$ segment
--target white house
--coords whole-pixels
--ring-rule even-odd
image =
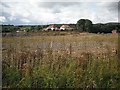
[[[55,31],[53,30],[58,30],[58,29],[55,25],[51,25],[49,26],[43,30],[45,31],[49,31],[50,30]]]
[[[74,28],[72,28],[68,25],[62,25],[60,28],[60,30],[72,30]]]

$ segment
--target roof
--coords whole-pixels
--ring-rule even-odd
[[[72,30],[73,28],[68,25],[63,25],[60,27],[61,29],[64,28],[68,30]]]
[[[52,28],[56,28],[56,26],[54,25],[49,26]]]
[[[48,30],[52,28],[55,28],[53,29],[58,28],[54,25],[55,24],[51,25],[46,28],[44,28],[44,30]]]
[[[56,28],[58,28],[54,25],[51,25],[47,27],[47,29]]]
[[[59,28],[70,28],[70,26],[68,25],[63,25]]]

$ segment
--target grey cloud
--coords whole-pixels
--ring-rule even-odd
[[[118,11],[120,14],[120,2],[118,2]]]
[[[61,13],[61,10],[59,9],[56,9],[52,10],[52,13]]]
[[[25,22],[20,19],[25,19],[29,20],[28,24],[41,24],[58,23],[64,23],[68,22],[73,23],[73,20],[75,23],[75,19],[77,21],[78,19],[83,18],[93,19],[93,21],[98,22],[105,22],[109,21],[109,17],[111,21],[115,19],[111,19],[111,17],[116,18],[116,15],[113,14],[116,13],[117,10],[116,10],[118,3],[116,2],[102,4],[101,6],[97,6],[96,3],[74,2],[39,2],[37,3],[33,4],[33,8],[31,3],[7,3],[9,4],[5,3],[4,2],[3,7],[10,8],[10,7],[14,8],[13,6],[19,7],[22,12],[21,13],[17,13],[19,12],[19,9],[16,9],[14,10],[18,12],[15,12],[14,16],[9,12],[5,11],[4,13],[3,11],[3,15],[7,20],[8,21],[3,23],[6,24],[26,24]],[[27,16],[29,17],[24,17],[25,12],[28,12],[28,14],[30,10],[30,15]],[[12,16],[16,18],[17,19],[10,20],[9,17]],[[95,7],[94,4],[96,5],[96,9],[95,10],[91,10]],[[98,8],[101,8],[100,13]],[[106,10],[108,10],[110,11],[105,13]],[[99,17],[97,18],[93,18],[96,17],[98,15]],[[46,9],[47,12],[43,11]],[[101,14],[101,10],[102,12],[104,14]],[[49,17],[52,17],[52,19],[50,18],[49,20]],[[105,17],[102,16],[105,14]],[[11,10],[13,9],[9,9],[7,10]],[[94,16],[92,15],[93,13],[94,15]],[[69,16],[69,20],[68,18]],[[45,19],[47,20],[44,20]]]
[[[4,2],[1,2],[0,5],[1,3],[2,7],[6,7],[9,8],[10,6]]]
[[[108,8],[109,10],[114,12],[118,12],[118,2],[110,2],[112,3],[108,4]]]
[[[18,16],[14,18],[16,18],[17,19],[11,20],[9,19],[11,15],[10,13],[3,12],[3,16],[6,18],[7,22],[3,22],[3,24],[22,24],[23,22],[19,20],[23,17]]]
[[[108,11],[115,13],[113,12],[118,12],[118,2],[106,2],[102,4],[100,2],[101,5],[99,6],[103,9],[110,10]]]
[[[38,5],[39,7],[50,8],[61,7],[65,7],[75,5],[79,5],[81,3],[79,2],[39,2]]]
[[[2,12],[2,15],[5,17],[9,17],[11,15],[8,13]]]
[[[72,5],[79,6],[83,4],[80,2],[41,2],[37,4],[39,5],[38,6],[41,8],[41,7],[44,8],[51,9],[52,11],[52,13],[60,13],[64,10],[61,9],[66,8],[70,6],[70,7],[74,6]]]
[[[118,2],[118,20],[120,23],[120,2]]]
[[[21,25],[26,24],[25,22],[22,21],[23,18],[24,20],[24,17],[19,16],[15,17],[17,19],[11,20],[9,18],[11,15],[8,13],[3,12],[3,16],[6,18],[7,22],[3,22],[3,24],[8,24]],[[45,22],[42,22],[34,20],[30,20],[30,22],[28,23],[27,24],[31,24],[31,25],[36,24],[43,24]],[[29,18],[25,18],[26,19],[28,19],[29,21]]]

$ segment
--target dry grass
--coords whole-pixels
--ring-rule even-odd
[[[119,80],[119,76],[120,74],[118,64],[119,66],[117,54],[118,48],[118,37],[117,35],[107,34],[100,34],[80,33],[76,34],[71,33],[73,34],[58,35],[58,36],[51,34],[53,35],[45,36],[40,36],[18,37],[4,37],[3,40],[3,49],[4,47],[3,54],[3,87],[27,87],[50,88],[48,87],[55,88],[63,87],[72,88],[76,87],[83,88],[119,88],[120,86]]]

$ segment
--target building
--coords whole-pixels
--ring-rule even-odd
[[[52,31],[57,30],[57,27],[55,25],[51,25],[50,28]]]
[[[60,28],[60,30],[64,30],[62,31],[67,30],[73,30],[73,28],[68,25],[62,25]]]
[[[53,25],[48,26],[48,27],[43,29],[43,31],[61,31],[59,30],[63,31],[67,30],[65,31],[70,31],[74,29],[74,27],[67,25],[62,25],[62,26],[58,28],[57,26],[53,24]]]
[[[112,34],[117,34],[117,30],[112,30]]]
[[[43,29],[43,31],[48,31],[52,30],[53,31],[58,30],[58,29],[54,24],[49,26],[48,27]]]

